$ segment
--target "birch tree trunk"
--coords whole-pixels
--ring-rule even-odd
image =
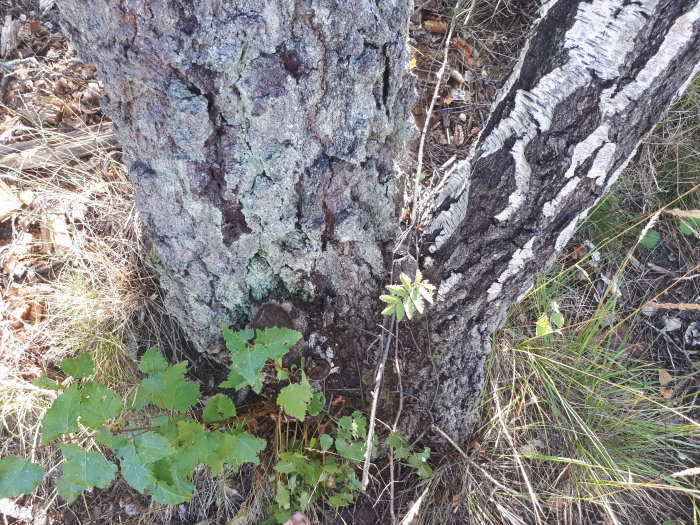
[[[424,428],[433,421],[457,442],[465,441],[479,419],[476,409],[484,379],[484,361],[491,348],[491,334],[503,324],[507,310],[531,287],[535,273],[549,268],[588,211],[610,187],[634,155],[641,140],[660,120],[669,106],[698,71],[700,59],[700,1],[644,0],[635,3],[624,0],[561,0],[547,4],[515,68],[492,110],[492,115],[466,160],[462,162],[423,220],[426,226],[422,240],[424,257],[421,263],[430,279],[439,285],[440,307],[430,315],[430,334],[420,358],[411,362],[403,379],[408,399],[417,403],[405,422],[409,429]]]
[[[406,135],[412,85],[406,74],[406,30],[410,7],[408,0],[271,2],[256,0],[242,4],[220,0],[63,0],[59,3],[70,35],[82,56],[97,64],[110,96],[106,108],[128,155],[139,208],[161,257],[168,307],[200,350],[217,342],[219,321],[241,326],[250,316],[251,304],[271,298],[289,300],[318,329],[331,336],[341,316],[371,326],[382,279],[388,278],[388,252],[395,240],[398,190],[394,160]],[[693,76],[700,58],[700,0],[555,0],[548,3],[478,142],[424,215],[418,262],[438,289],[440,301],[429,313],[429,334],[408,357],[403,379],[406,402],[416,405],[403,413],[406,429],[416,433],[433,421],[457,441],[465,441],[478,418],[474,410],[483,382],[485,360],[493,333],[504,321],[506,310],[528,289],[536,272],[546,268],[572,235],[578,223],[624,169],[638,145]],[[344,352],[365,352],[365,348],[345,347]]]

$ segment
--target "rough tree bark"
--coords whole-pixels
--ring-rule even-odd
[[[393,246],[397,206],[394,158],[405,135],[411,84],[406,73],[406,28],[410,5],[407,0],[376,1],[227,2],[223,0],[61,0],[60,5],[70,36],[83,56],[97,64],[110,96],[106,108],[128,155],[139,207],[163,262],[163,282],[168,292],[168,305],[199,349],[216,343],[219,321],[242,325],[250,315],[251,304],[270,298],[290,300],[302,314],[325,313],[307,324],[307,330],[327,330],[343,316],[366,321],[388,271],[388,248]],[[414,254],[438,288],[440,303],[430,311],[430,332],[421,348],[410,353],[404,380],[406,399],[418,405],[403,418],[409,431],[419,429],[431,418],[458,442],[466,439],[476,420],[473,410],[483,382],[483,365],[493,331],[503,323],[506,310],[529,287],[535,273],[550,264],[590,208],[624,169],[640,142],[697,70],[700,56],[700,4],[698,0],[556,0],[548,3],[478,142],[422,218],[421,253]]]
[[[352,313],[374,310],[375,293],[384,275],[388,242],[393,242],[399,191],[394,162],[407,132],[412,97],[406,46],[409,0],[347,2],[188,0],[69,0],[59,3],[66,30],[83,57],[97,65],[108,96],[105,106],[127,155],[138,206],[162,262],[162,284],[167,292],[166,305],[198,349],[217,349],[221,322],[241,326],[249,319],[252,304],[268,299],[291,300],[304,311],[327,312],[352,318]]]

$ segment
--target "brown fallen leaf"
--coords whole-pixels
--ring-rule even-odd
[[[410,214],[411,210],[410,206],[406,205],[402,209],[400,217],[400,221],[404,222],[408,220],[410,218]]]
[[[447,32],[448,26],[447,22],[443,21],[433,20],[424,20],[423,25],[424,29],[430,32],[440,34],[444,34]]]
[[[673,396],[673,388],[667,387],[668,384],[673,381],[673,377],[667,370],[663,369],[659,369],[658,373],[660,386],[659,390],[661,395],[665,399],[671,399]]]
[[[462,38],[458,37],[452,40],[452,45],[464,53],[464,59],[470,67],[475,67],[477,64],[473,57],[473,48],[466,42]]]
[[[566,507],[567,501],[566,499],[560,496],[551,496],[546,500],[546,504],[550,507],[556,509],[561,509]]]

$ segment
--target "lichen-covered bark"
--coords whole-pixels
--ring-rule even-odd
[[[626,166],[644,135],[660,120],[669,105],[697,71],[700,58],[700,2],[677,0],[561,0],[548,3],[513,74],[501,93],[489,121],[466,161],[461,164],[424,218],[423,263],[430,278],[439,285],[440,306],[430,318],[430,345],[425,345],[424,359],[412,363],[403,383],[410,400],[419,400],[419,407],[412,414],[431,413],[437,424],[457,441],[465,441],[478,419],[475,409],[484,380],[484,360],[491,348],[491,334],[504,323],[506,311],[531,285],[535,273],[547,268],[574,232],[575,227]],[[418,425],[415,417],[407,425]]]
[[[316,302],[317,311],[342,315],[368,308],[385,272],[385,248],[395,230],[398,187],[394,161],[404,139],[412,97],[405,50],[409,0],[354,1],[214,0],[62,0],[59,4],[65,28],[82,57],[96,64],[109,96],[105,106],[128,158],[138,206],[162,263],[162,284],[167,292],[166,304],[197,348],[204,349],[218,342],[220,322],[241,326],[250,316],[252,303],[272,298]]]

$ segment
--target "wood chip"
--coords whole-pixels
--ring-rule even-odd
[[[423,23],[423,28],[428,31],[434,33],[440,34],[444,34],[448,31],[448,26],[447,22],[443,21],[433,20],[425,20]]]
[[[10,53],[16,49],[19,44],[19,33],[24,24],[21,21],[12,19],[11,15],[7,15],[4,24],[0,33],[0,57],[5,57]]]
[[[22,201],[15,195],[15,193],[10,186],[0,179],[0,221],[4,220],[14,212],[20,209],[22,205]]]

